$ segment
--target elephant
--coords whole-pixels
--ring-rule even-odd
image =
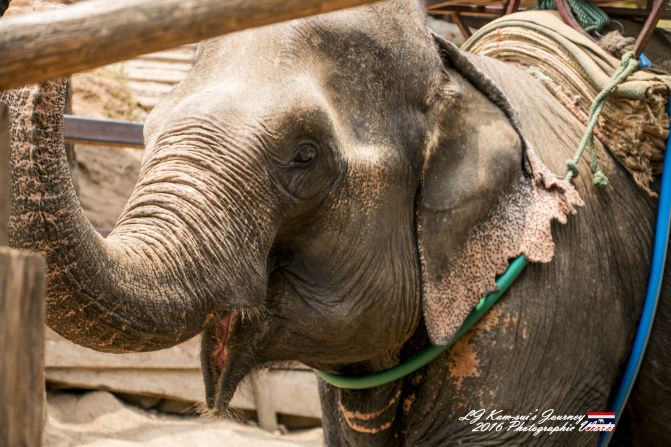
[[[645,292],[657,205],[598,142],[595,150],[611,185],[598,191],[583,173],[572,183],[564,179],[565,161],[572,156],[585,128],[526,72],[500,61],[464,53],[427,30],[422,4],[414,0],[386,0],[369,5],[235,33],[199,43],[193,70],[147,117],[144,132],[146,148],[137,185],[111,234],[103,240],[85,218],[73,187],[63,146],[63,81],[52,81],[1,94],[10,109],[12,126],[10,243],[16,247],[44,252],[48,266],[46,306],[48,325],[75,343],[108,353],[164,349],[202,333],[202,365],[208,410],[223,415],[240,380],[260,368],[292,360],[334,374],[363,375],[396,366],[433,344],[446,345],[480,297],[496,289],[495,281],[511,260],[523,254],[531,263],[498,303],[474,327],[431,363],[393,383],[362,390],[341,389],[319,380],[325,442],[332,446],[457,445],[594,445],[598,434],[576,430],[549,434],[518,430],[484,430],[469,422],[471,410],[504,415],[577,415],[606,410],[627,358]],[[615,438],[620,445],[669,445],[671,434],[666,423],[670,398],[668,342],[671,318],[667,272],[658,318],[641,374]],[[588,161],[580,161],[580,170],[589,171]]]

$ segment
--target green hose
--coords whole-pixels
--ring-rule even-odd
[[[339,388],[350,389],[366,389],[375,387],[395,381],[416,371],[429,363],[450,347],[486,314],[489,310],[503,295],[527,265],[528,261],[524,256],[520,256],[511,263],[506,271],[497,279],[496,283],[498,290],[481,299],[473,309],[447,345],[443,346],[430,346],[413,358],[395,367],[375,373],[363,376],[347,376],[328,373],[316,370],[317,374],[326,382]]]
[[[594,31],[601,32],[610,22],[608,15],[596,5],[590,2],[581,0],[568,0],[568,4],[575,17],[586,32],[590,32]],[[539,0],[535,9],[544,10],[557,10],[556,0]]]

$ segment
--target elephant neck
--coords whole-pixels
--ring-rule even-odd
[[[343,389],[324,383],[322,387],[322,399],[330,411],[325,411],[325,437],[328,445],[387,446],[402,445],[403,433],[406,422],[413,409],[416,398],[416,390],[424,381],[426,367],[389,384],[361,390]],[[415,356],[431,344],[423,322],[420,322],[414,334],[397,352],[375,359],[353,365],[349,365],[342,370],[350,374],[371,374],[397,365]]]
[[[403,394],[403,381],[397,381],[385,385],[363,390],[353,390],[337,388],[331,385],[324,384],[322,390],[322,396],[323,407],[330,411],[324,411],[325,440],[327,445],[387,446],[395,445],[399,426],[399,415]],[[375,367],[370,363],[365,365],[357,365],[357,371],[373,372],[385,368],[379,364]]]

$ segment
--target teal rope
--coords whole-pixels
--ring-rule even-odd
[[[591,106],[586,130],[575,154],[574,157],[566,162],[567,168],[566,180],[571,181],[578,176],[578,163],[585,149],[589,148],[591,159],[591,168],[593,176],[593,184],[598,187],[604,187],[608,185],[608,179],[601,169],[598,161],[594,144],[594,132],[599,118],[605,106],[609,94],[638,68],[639,62],[632,52],[628,52],[623,55],[620,65],[607,84],[595,98]]]
[[[580,24],[587,32],[591,32],[595,31],[600,32],[611,22],[607,14],[597,6],[587,1],[579,0],[568,0],[569,7]],[[539,0],[535,9],[544,10],[557,10],[556,0]]]
[[[492,306],[500,299],[524,269],[528,262],[524,256],[520,256],[511,262],[507,270],[496,281],[497,291],[492,293],[481,299],[479,303],[474,307],[464,322],[446,346],[430,346],[415,357],[395,367],[380,372],[362,376],[348,376],[333,374],[317,370],[316,373],[326,382],[339,388],[352,389],[367,389],[393,382],[423,367],[432,361],[449,348],[487,313]]]

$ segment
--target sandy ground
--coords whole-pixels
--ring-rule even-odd
[[[135,447],[143,446],[154,447],[198,447],[203,446],[234,447],[267,447],[322,446],[322,429],[315,429],[282,435],[278,433],[272,434],[257,427],[221,420],[213,420],[205,417],[185,416],[174,416],[140,409],[123,403],[110,393],[102,391],[95,391],[82,394],[52,392],[48,394],[47,422],[44,431],[43,446],[48,447]]]

